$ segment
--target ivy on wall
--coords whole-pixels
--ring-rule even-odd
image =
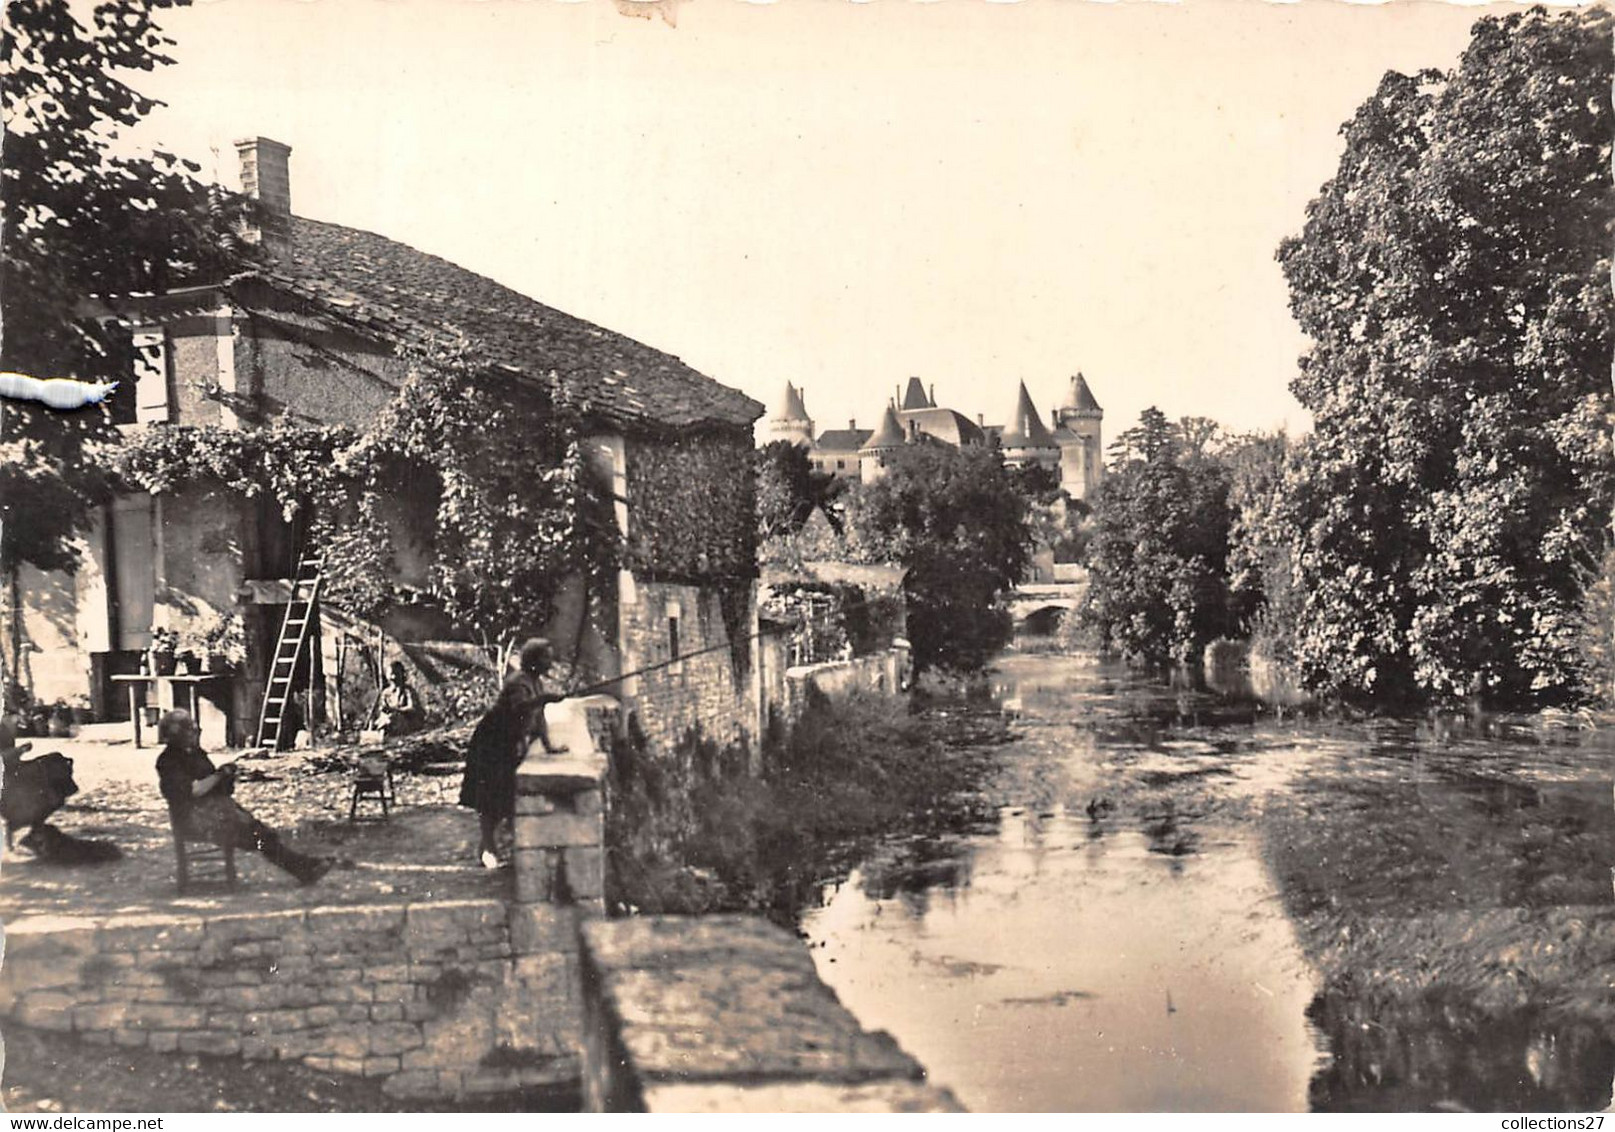
[[[753,453],[750,435],[737,430],[731,433],[707,433],[655,443],[630,442],[627,449],[629,520],[628,564],[646,579],[702,583],[729,578],[751,578],[756,572]]]
[[[280,419],[262,428],[172,425],[148,429],[126,442],[116,454],[116,472],[127,485],[156,494],[173,492],[192,482],[206,481],[248,498],[271,496],[289,521],[306,512],[312,542],[325,550],[328,599],[350,613],[373,621],[397,601],[425,597],[490,650],[497,666],[516,641],[541,629],[554,614],[554,601],[565,578],[582,573],[597,594],[621,559],[609,494],[591,470],[579,442],[581,417],[543,392],[490,376],[456,351],[406,353],[411,376],[369,429],[295,425]],[[435,494],[426,592],[406,595],[398,589],[394,539],[385,515],[402,482],[427,483]]]

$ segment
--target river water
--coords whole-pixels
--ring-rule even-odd
[[[1550,1111],[1606,1109],[1615,1068],[1615,907],[1611,883],[1615,736],[1567,715],[1484,721],[1283,722],[1222,697],[1158,686],[1090,657],[1007,656],[995,670],[997,698],[1014,723],[980,799],[991,818],[942,835],[895,835],[877,844],[801,918],[821,975],[866,1026],[887,1030],[973,1111]]]

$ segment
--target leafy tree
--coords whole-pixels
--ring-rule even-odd
[[[924,439],[888,455],[885,476],[849,495],[846,511],[851,543],[907,567],[905,594],[908,605],[908,629],[916,668],[939,667],[962,671],[977,670],[1010,639],[1011,620],[1000,598],[1022,578],[1029,562],[1032,538],[1026,497],[996,451],[978,447],[958,448]]]
[[[1101,487],[1094,509],[1094,531],[1089,548],[1090,586],[1080,617],[1099,632],[1103,644],[1132,663],[1147,666],[1193,662],[1210,640],[1237,630],[1240,619],[1230,596],[1225,572],[1231,519],[1229,468],[1210,456],[1187,454],[1178,429],[1156,408],[1144,410],[1138,425],[1121,434],[1112,449],[1116,457]]]
[[[1305,230],[1280,248],[1295,317],[1313,342],[1291,389],[1315,417],[1315,434],[1294,453],[1266,539],[1286,539],[1302,601],[1292,644],[1303,675],[1315,688],[1356,698],[1480,698],[1505,704],[1563,697],[1576,690],[1580,579],[1604,555],[1615,480],[1610,448],[1610,237],[1615,208],[1610,172],[1611,14],[1603,8],[1552,15],[1537,10],[1478,22],[1459,66],[1451,73],[1389,74],[1348,125],[1340,170],[1308,208]]]
[[[833,476],[814,469],[805,448],[789,441],[775,440],[756,451],[756,496],[757,534],[760,541],[795,535],[800,530],[815,508],[829,501],[836,489],[837,482]]]
[[[0,86],[5,142],[0,171],[0,268],[6,281],[0,308],[0,370],[107,381],[126,380],[131,360],[128,340],[111,323],[84,314],[90,296],[154,291],[222,275],[249,250],[234,234],[246,204],[203,189],[190,176],[198,168],[165,153],[131,158],[112,152],[121,131],[137,123],[156,105],[118,77],[170,63],[154,14],[184,0],[104,0],[92,9],[62,0],[6,0],[3,35],[5,81]],[[110,487],[95,454],[117,438],[104,405],[62,414],[34,404],[7,402],[0,413],[0,505],[8,519],[0,546],[0,566],[9,571],[24,562],[46,569],[72,569],[78,560],[73,537],[84,528]],[[88,28],[75,13],[90,15]]]

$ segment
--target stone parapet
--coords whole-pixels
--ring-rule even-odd
[[[20,917],[6,924],[4,962],[0,969],[0,1014],[25,1025],[78,1034],[85,1042],[302,1062],[317,1070],[383,1078],[385,1091],[403,1097],[466,1097],[574,1082],[578,1079],[581,1011],[575,941],[575,923],[552,907],[508,912],[502,900],[468,900],[297,909],[278,912],[120,916],[100,918]]]
[[[653,917],[586,923],[582,929],[585,1016],[584,1098],[589,1111],[962,1111],[949,1091],[925,1084],[923,1068],[884,1033],[866,1031],[819,978],[802,944],[781,928],[753,916]]]

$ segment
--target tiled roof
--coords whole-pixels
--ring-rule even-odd
[[[919,378],[910,376],[901,404],[901,410],[919,410],[935,407],[926,392]]]
[[[1065,399],[1059,408],[1087,412],[1102,412],[1101,408],[1094,397],[1083,375],[1080,372],[1071,379],[1069,390]]]
[[[862,448],[872,434],[872,430],[862,429],[842,429],[838,430],[828,430],[820,434],[815,445],[818,450],[855,452]]]
[[[291,217],[288,250],[260,275],[272,284],[310,300],[364,332],[393,341],[421,344],[436,338],[462,341],[504,371],[558,383],[567,393],[613,423],[655,429],[717,424],[749,426],[763,413],[762,404],[699,373],[675,357],[545,305],[457,265],[386,238],[344,226]]]
[[[866,442],[866,447],[871,449],[895,447],[903,444],[906,438],[905,433],[898,421],[896,412],[892,407],[888,406],[876,431]]]
[[[1009,418],[998,437],[1000,445],[1005,448],[1047,448],[1055,445],[1047,427],[1043,424],[1023,382],[1018,387],[1015,405]]]
[[[809,420],[801,393],[793,384],[787,381],[782,398],[770,415],[770,419],[795,422],[804,422]]]
[[[912,423],[922,433],[958,447],[968,444],[978,444],[984,442],[984,434],[981,428],[962,414],[950,409],[932,407],[923,409],[907,410],[897,414],[905,427]]]

